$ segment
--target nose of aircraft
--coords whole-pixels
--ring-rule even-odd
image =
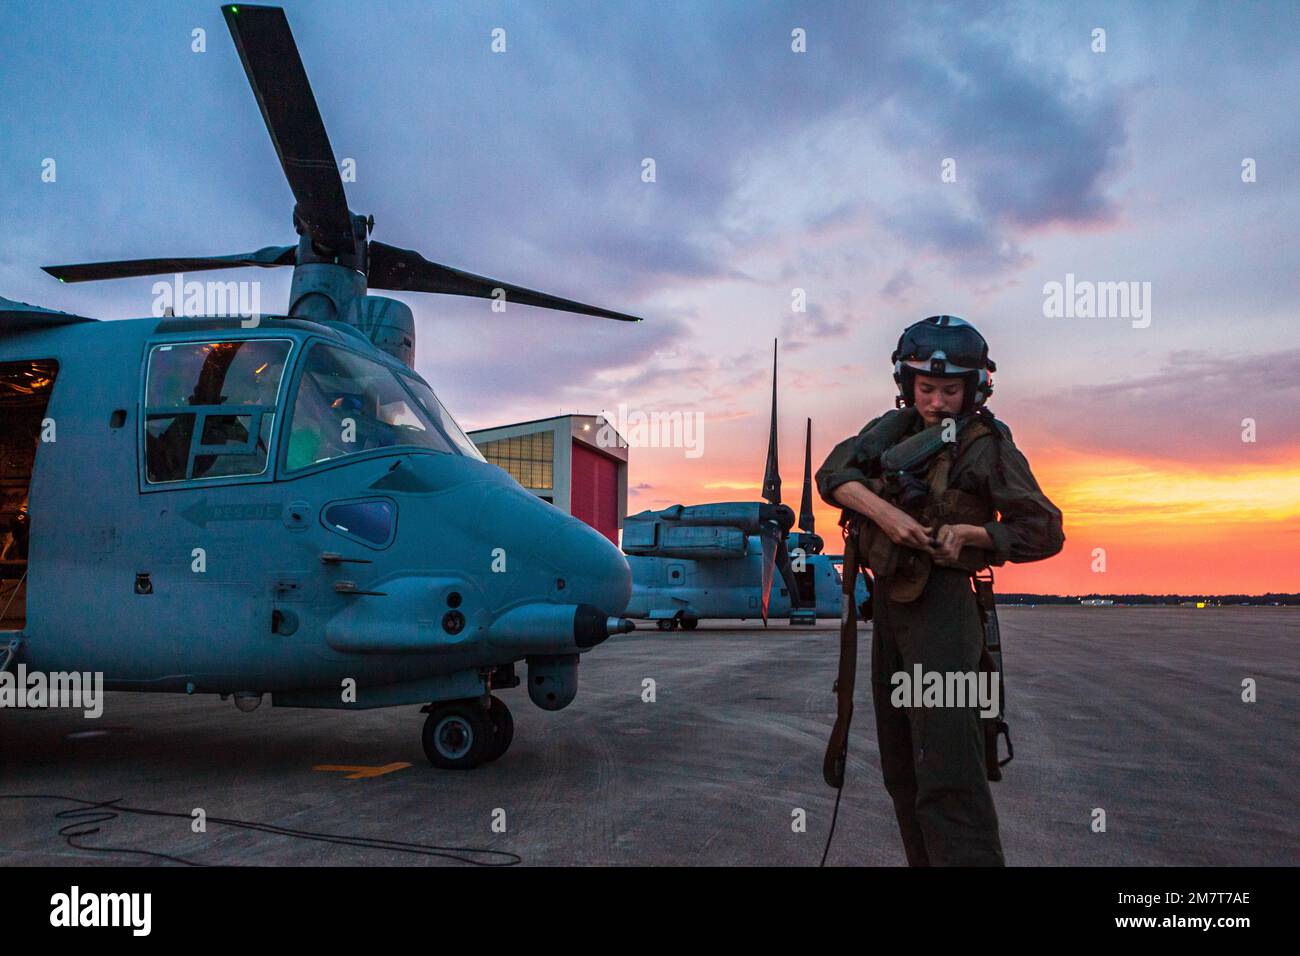
[[[622,552],[604,536],[586,524],[511,483],[498,486],[484,502],[475,522],[475,536],[509,550],[511,570],[523,573],[509,576],[516,589],[511,598],[570,605],[587,604],[610,616],[619,617],[626,608],[632,593],[631,571]],[[516,564],[521,549],[527,558]]]
[[[555,512],[555,517],[561,519],[546,538],[540,542],[538,557],[556,569],[556,581],[548,598],[555,602],[591,605],[608,615],[617,617],[623,613],[631,597],[632,583],[630,568],[622,552],[602,534],[575,518]]]

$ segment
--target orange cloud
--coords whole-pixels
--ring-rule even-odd
[[[1047,495],[1063,512],[1068,543],[1060,554],[1046,561],[1020,565],[1008,564],[995,571],[1001,592],[1077,594],[1097,592],[1128,593],[1250,593],[1300,591],[1300,458],[1276,465],[1195,467],[1124,457],[1101,457],[1059,453],[1030,455],[1036,476]],[[829,550],[840,551],[838,512],[816,501],[816,524]],[[1095,570],[1103,555],[1105,571]]]
[[[1071,594],[1092,593],[1254,593],[1300,591],[1300,450],[1284,461],[1252,464],[1235,459],[1200,466],[1129,454],[1098,455],[1030,442],[1024,447],[1043,489],[1064,514],[1067,542],[1061,554],[1045,561],[1021,565],[1008,564],[996,571],[999,591]],[[658,449],[634,449],[636,479],[652,486],[630,502],[629,510],[729,500],[757,501],[762,469],[748,445],[733,447],[719,436],[707,459],[683,460],[680,452]],[[814,498],[816,526],[832,553],[842,550],[837,511]],[[802,463],[787,462],[784,499],[797,510],[801,487]],[[1105,572],[1096,570],[1098,553],[1105,553]]]

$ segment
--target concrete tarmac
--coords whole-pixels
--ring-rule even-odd
[[[418,707],[348,712],[263,707],[247,715],[210,696],[109,694],[102,718],[87,721],[79,711],[0,710],[0,793],[60,795],[185,814],[179,818],[122,814],[72,843],[162,853],[202,863],[248,865],[460,865],[447,860],[236,829],[209,821],[206,833],[192,833],[190,812],[340,835],[510,851],[532,865],[814,865],[819,862],[836,794],[821,781],[822,757],[833,714],[838,623],[826,620],[813,629],[705,621],[695,632],[639,631],[612,639],[583,657],[578,698],[565,710],[549,714],[531,705],[523,687],[501,692],[516,717],[515,741],[503,759],[470,772],[435,771],[422,754]],[[1167,608],[1001,607],[1008,706],[1016,757],[994,789],[1008,865],[1295,865],[1300,863],[1300,729],[1300,611],[1274,608],[1173,609]],[[829,863],[899,866],[905,862],[889,799],[881,783],[870,695],[870,626],[863,626],[848,778]],[[156,857],[75,849],[59,833],[71,802],[0,799],[0,865],[155,864]],[[357,779],[319,766],[382,768]],[[1246,677],[1256,683],[1257,702],[1241,700]],[[1105,810],[1105,833],[1092,830],[1095,809]]]

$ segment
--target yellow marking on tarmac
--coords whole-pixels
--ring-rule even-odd
[[[408,762],[394,762],[381,766],[372,767],[366,766],[340,765],[318,765],[312,768],[316,771],[333,772],[343,772],[348,774],[345,779],[352,780],[371,778],[380,776],[407,768],[413,765]]]

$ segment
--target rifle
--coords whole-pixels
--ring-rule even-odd
[[[856,584],[859,569],[857,546],[858,531],[855,519],[847,518],[842,522],[845,532],[845,545],[842,578],[842,604],[839,660],[837,678],[832,689],[837,698],[837,713],[823,761],[823,776],[828,785],[837,790],[832,818],[820,865],[825,865],[834,834],[846,773],[849,731],[853,712],[853,699],[856,679],[857,631]]]
[[[840,790],[843,786],[847,761],[848,735],[852,718],[857,656],[857,614],[855,594],[858,569],[856,522],[850,520],[846,525],[844,559],[842,574],[842,603],[840,641],[840,652],[837,677],[832,689],[837,697],[837,715],[827,747],[823,764],[823,776],[829,786]]]
[[[998,675],[999,689],[999,711],[995,718],[985,718],[983,722],[986,769],[987,778],[994,783],[1002,779],[1001,768],[1014,759],[1014,751],[1009,733],[1009,727],[1005,719],[1005,685],[1000,640],[1000,632],[993,589],[993,576],[990,569],[985,577],[976,575],[972,578],[980,614],[984,640],[981,656],[981,669]],[[1005,738],[1007,747],[1007,758],[999,760],[998,741],[1000,736]]]

